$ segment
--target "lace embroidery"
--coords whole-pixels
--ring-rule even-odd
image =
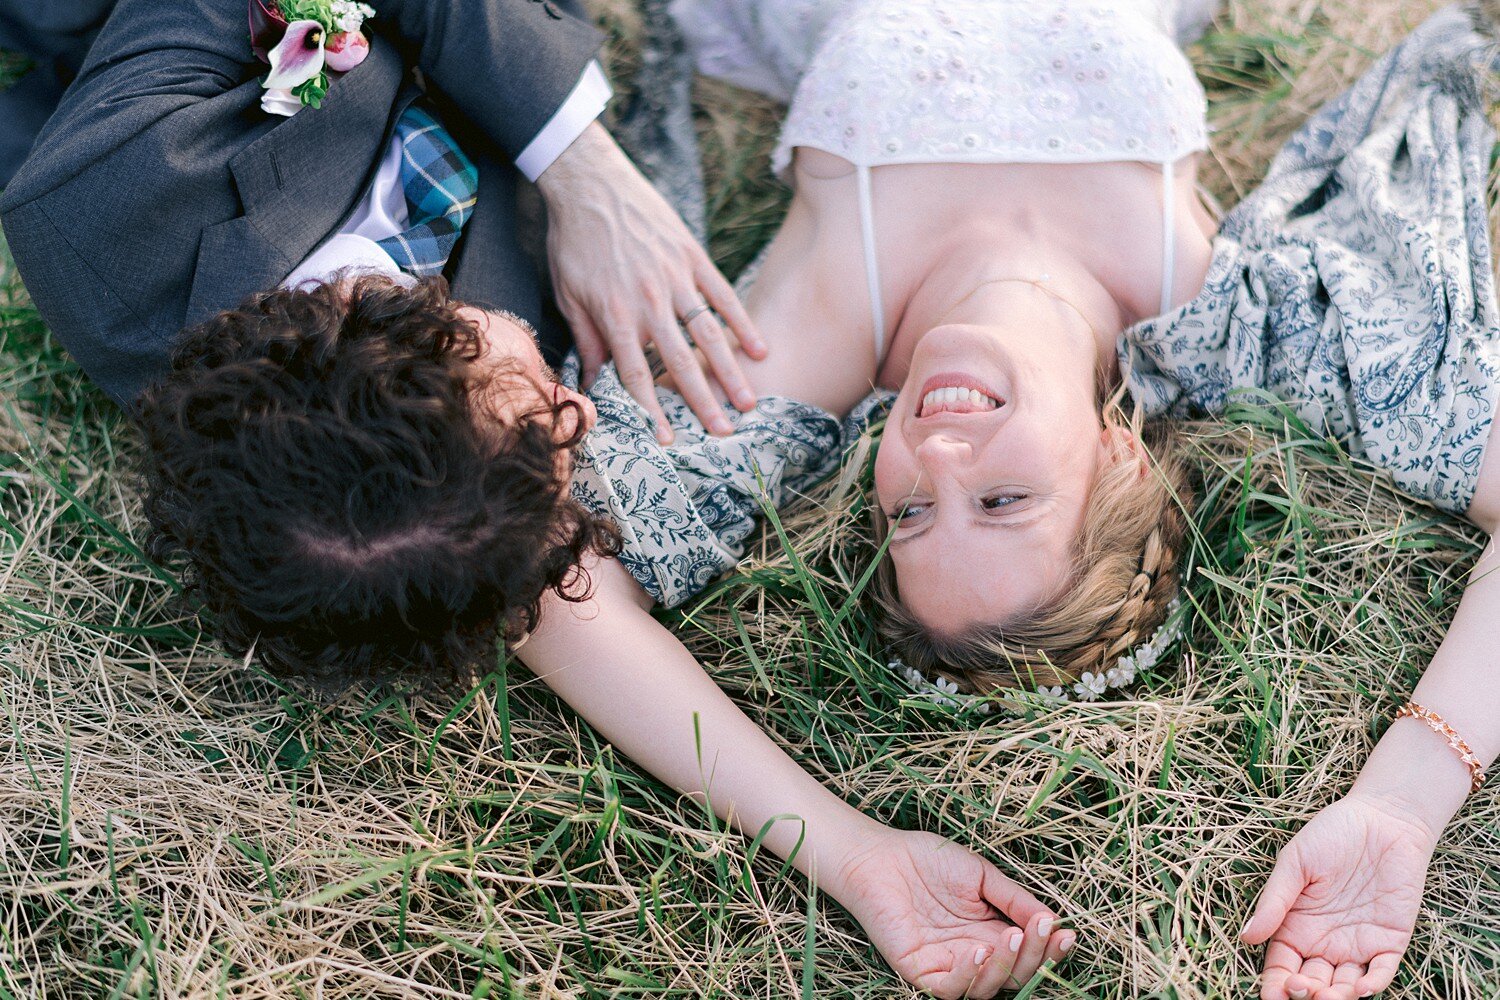
[[[921,162],[1171,162],[1206,147],[1205,103],[1202,88],[1172,36],[1177,5],[1156,0],[949,0],[919,4],[903,0],[678,0],[674,7],[702,70],[783,97],[795,81],[795,92],[773,164],[779,172],[787,166],[794,146],[817,147],[861,165]]]

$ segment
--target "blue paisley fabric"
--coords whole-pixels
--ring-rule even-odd
[[[1494,40],[1478,32],[1469,14],[1457,7],[1439,12],[1373,67],[1351,89],[1308,121],[1280,152],[1262,186],[1234,209],[1222,223],[1205,286],[1192,302],[1124,332],[1119,353],[1130,391],[1150,415],[1220,414],[1236,389],[1264,388],[1287,402],[1313,427],[1323,429],[1392,474],[1400,488],[1449,511],[1463,513],[1471,502],[1495,408],[1500,341],[1486,195],[1494,133],[1486,118],[1489,78],[1495,66]]]
[[[879,392],[867,398],[844,421],[818,407],[777,396],[763,397],[749,413],[724,406],[735,431],[725,438],[710,435],[677,392],[657,386],[656,394],[676,437],[671,446],[658,443],[647,413],[625,390],[612,364],[605,366],[588,391],[600,417],[576,456],[572,496],[596,515],[613,520],[624,537],[619,560],[652,598],[667,608],[681,604],[740,561],[764,503],[779,509],[838,469],[846,447],[884,414],[893,395]],[[562,380],[575,389],[580,381],[576,355],[566,363]]]

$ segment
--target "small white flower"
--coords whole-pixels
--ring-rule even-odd
[[[988,702],[981,702],[975,707],[978,714],[986,716],[990,715],[994,706]]]
[[[1084,672],[1079,682],[1074,685],[1075,692],[1080,700],[1087,701],[1094,701],[1104,694],[1108,687],[1107,679],[1102,673]]]
[[[348,0],[336,0],[331,4],[330,11],[335,22],[342,32],[355,32],[360,30],[365,20],[374,16],[374,10],[369,5]]]
[[[1038,687],[1038,693],[1048,697],[1063,700],[1067,700],[1067,695],[1064,687],[1059,685],[1049,687],[1045,686]]]
[[[957,683],[946,679],[942,677],[936,677],[933,682],[934,689],[941,694],[948,695],[954,695],[958,694],[958,687]]]

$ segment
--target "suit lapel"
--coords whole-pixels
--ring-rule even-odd
[[[256,292],[272,288],[346,220],[363,196],[394,129],[395,121],[415,91],[403,91],[404,65],[395,48],[377,37],[365,62],[333,82],[321,109],[306,108],[257,137],[230,159],[229,166],[245,215],[206,230],[200,243],[186,322],[196,323]],[[265,116],[257,105],[247,115]]]

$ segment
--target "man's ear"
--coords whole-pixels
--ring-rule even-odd
[[[1101,466],[1121,462],[1130,462],[1137,465],[1143,478],[1150,472],[1149,455],[1144,445],[1132,429],[1120,424],[1107,424],[1101,429],[1099,445]]]

